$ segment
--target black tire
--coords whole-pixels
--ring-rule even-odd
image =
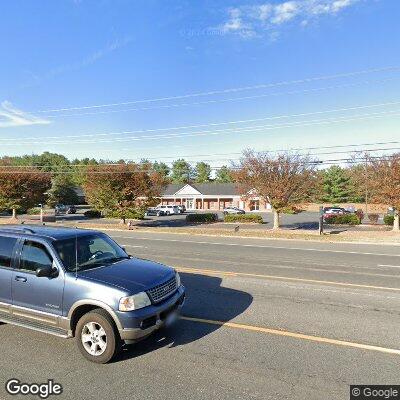
[[[166,211],[166,215],[169,216],[170,214],[170,212],[168,211]]]
[[[112,360],[115,355],[117,354],[121,347],[121,341],[113,320],[109,314],[104,310],[99,308],[83,315],[79,320],[76,327],[75,335],[78,347],[83,356],[90,361],[95,363],[104,364]],[[106,342],[106,346],[104,351],[101,354],[97,355],[90,354],[83,344],[82,335],[85,334],[87,324],[89,324],[94,322],[95,326],[103,328],[105,332],[105,336],[106,340],[101,342]]]

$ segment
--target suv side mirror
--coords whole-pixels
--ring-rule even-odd
[[[54,273],[55,272],[52,266],[50,265],[44,265],[46,266],[38,267],[36,270],[36,276],[39,277],[51,277]]]

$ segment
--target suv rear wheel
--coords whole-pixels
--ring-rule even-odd
[[[120,347],[120,339],[114,324],[114,322],[108,313],[102,309],[96,309],[82,316],[78,322],[76,329],[76,338],[78,347],[84,357],[93,362],[103,364],[109,362],[116,354]]]

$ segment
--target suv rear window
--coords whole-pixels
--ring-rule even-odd
[[[12,252],[17,240],[16,238],[4,237],[0,237],[0,267],[5,267],[10,268],[11,266],[11,262]]]

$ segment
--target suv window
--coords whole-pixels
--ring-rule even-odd
[[[11,267],[11,262],[12,252],[17,240],[16,238],[4,237],[0,237],[0,267]]]
[[[22,249],[20,261],[20,269],[28,271],[36,271],[37,268],[42,267],[48,266],[52,266],[52,258],[45,247],[45,246],[37,242],[29,241],[25,241]]]

